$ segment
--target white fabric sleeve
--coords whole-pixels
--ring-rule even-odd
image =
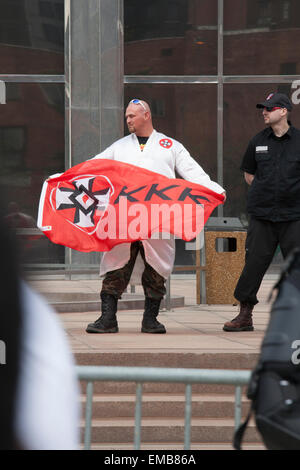
[[[102,158],[107,159],[114,159],[114,144],[111,145],[103,151],[90,159],[98,159]]]
[[[182,144],[178,143],[178,148],[176,154],[176,170],[180,176],[186,180],[202,185],[214,191],[219,194],[225,192],[225,189],[223,188],[217,183],[211,180],[209,176],[197,162],[192,158],[190,154],[185,148]]]
[[[23,335],[22,339],[20,372],[17,397],[15,431],[17,436],[18,442],[24,450],[77,450],[79,446],[79,421],[80,417],[79,402],[79,389],[75,373],[73,358],[65,333],[55,313],[48,305],[45,300],[29,288],[27,284],[21,281],[21,304],[23,308]]]

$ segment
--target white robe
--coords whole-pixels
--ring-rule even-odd
[[[175,171],[184,179],[192,182],[200,184],[220,194],[225,191],[220,185],[212,181],[202,168],[191,156],[182,144],[172,138],[153,130],[142,152],[137,137],[134,133],[118,140],[102,152],[94,157],[96,159],[100,158],[111,159],[128,163],[159,173],[169,178],[176,178]],[[173,268],[175,256],[175,241],[172,237],[171,239],[150,239],[142,241],[147,262],[162,276],[167,279],[171,273]],[[130,243],[124,243],[114,247],[111,251],[104,253],[101,261],[100,270],[100,275],[103,276],[106,272],[121,268],[127,263],[130,257]],[[131,281],[132,285],[139,279],[144,267],[141,256],[139,254]],[[164,146],[160,142],[167,138],[170,145]]]

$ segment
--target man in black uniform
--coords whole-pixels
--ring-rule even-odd
[[[224,325],[223,330],[228,331],[253,331],[252,312],[254,305],[258,303],[257,294],[264,276],[272,260],[278,244],[285,259],[291,250],[300,244],[300,130],[293,127],[288,119],[288,115],[292,108],[292,103],[286,95],[281,93],[271,93],[264,102],[257,104],[257,108],[262,108],[262,113],[265,123],[268,127],[251,139],[242,162],[241,169],[249,186],[247,209],[250,216],[246,245],[245,265],[235,289],[234,296],[240,303],[240,311],[238,316]]]

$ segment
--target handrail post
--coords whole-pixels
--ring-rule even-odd
[[[191,430],[191,407],[192,409],[191,403],[191,399],[192,393],[191,388],[191,384],[186,384],[185,395],[185,418],[184,439],[184,450],[190,450]]]
[[[136,386],[136,396],[135,415],[135,419],[134,440],[134,449],[136,450],[140,450],[141,436],[141,427],[142,405],[142,383],[137,383]]]
[[[241,411],[242,413],[241,407],[241,403],[242,391],[241,386],[236,386],[235,389],[235,409],[234,413],[235,419],[235,429],[236,431],[241,422]]]
[[[86,404],[85,425],[84,446],[85,451],[86,450],[90,450],[91,444],[91,439],[92,417],[93,395],[93,382],[89,381],[87,382],[86,393]]]

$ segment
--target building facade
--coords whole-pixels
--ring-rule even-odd
[[[147,100],[152,109],[155,128],[181,141],[210,176],[226,188],[228,197],[225,205],[213,215],[238,218],[247,226],[246,200],[247,188],[239,168],[248,140],[263,128],[261,112],[254,106],[272,91],[283,91],[289,95],[295,105],[290,119],[296,127],[300,127],[300,55],[298,46],[300,37],[300,3],[296,0],[6,0],[1,0],[0,37],[0,76],[2,92],[0,122],[0,170],[1,186],[6,198],[8,220],[16,226],[19,236],[25,242],[24,263],[28,268],[48,271],[69,268],[83,272],[98,267],[100,253],[83,254],[51,243],[35,229],[39,198],[43,181],[51,174],[60,172],[98,153],[127,132],[124,123],[124,106],[134,97]],[[194,254],[178,239],[176,264],[194,264]]]

